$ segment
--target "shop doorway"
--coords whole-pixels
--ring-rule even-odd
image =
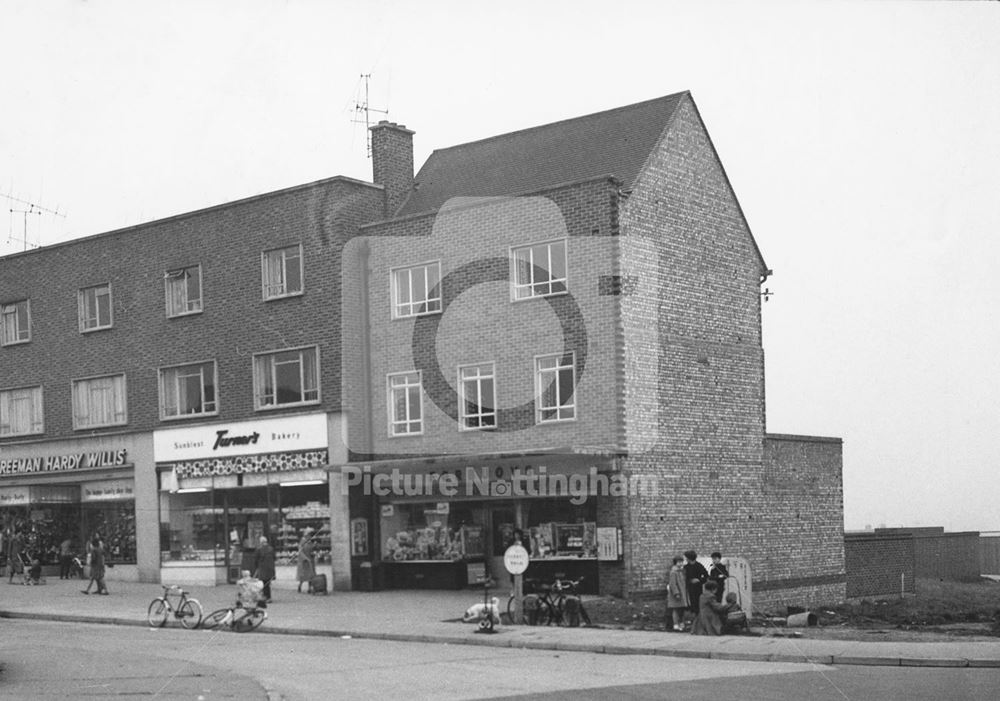
[[[225,564],[228,583],[235,583],[240,577],[243,570],[254,571],[256,553],[261,537],[266,536],[272,541],[276,526],[272,529],[272,523],[276,523],[271,505],[277,501],[269,499],[267,487],[218,490],[223,503],[224,532],[227,533],[228,545],[225,551]]]
[[[497,507],[492,507],[488,510],[490,515],[489,534],[487,565],[489,569],[488,575],[495,581],[498,590],[505,591],[511,579],[504,565],[504,554],[506,550],[514,541],[514,534],[516,527],[516,512],[513,504]]]

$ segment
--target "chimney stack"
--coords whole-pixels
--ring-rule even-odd
[[[373,169],[373,183],[384,186],[384,216],[392,217],[408,196],[413,186],[413,136],[414,132],[398,124],[383,120],[370,128]]]

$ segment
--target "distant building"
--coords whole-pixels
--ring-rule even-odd
[[[583,576],[590,590],[625,595],[660,594],[671,556],[689,548],[747,559],[752,568],[756,604],[843,599],[845,587],[840,439],[766,434],[760,286],[769,273],[690,94],[680,94],[435,151],[414,177],[412,131],[388,122],[372,127],[373,184],[339,177],[0,259],[0,513],[9,527],[30,531],[40,545],[99,532],[116,543],[121,575],[143,580],[221,582],[239,575],[260,535],[270,536],[289,568],[301,538],[315,539],[320,561],[338,587],[464,587],[489,575],[503,580],[502,553],[517,537],[533,554],[528,576]]]

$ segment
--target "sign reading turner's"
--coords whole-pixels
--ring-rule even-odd
[[[308,414],[246,421],[218,423],[153,431],[154,458],[157,463],[186,461],[210,458],[218,458],[324,449],[328,447],[327,417],[325,413]]]

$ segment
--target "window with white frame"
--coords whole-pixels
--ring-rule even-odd
[[[44,433],[44,426],[42,396],[42,390],[41,386],[14,389],[0,390],[0,436],[17,436]]]
[[[511,249],[513,268],[513,299],[517,300],[563,293],[567,292],[567,258],[566,239],[539,243]]]
[[[263,296],[265,300],[301,294],[303,290],[302,246],[298,244],[293,246],[262,252],[262,278]]]
[[[28,342],[30,338],[30,305],[28,300],[19,301],[0,305],[0,345],[10,345]]]
[[[160,412],[163,419],[190,417],[214,414],[218,412],[216,393],[216,365],[214,361],[165,368],[160,370]]]
[[[536,392],[536,422],[541,423],[575,419],[575,354],[567,353],[537,357],[535,370]]]
[[[399,268],[391,270],[392,284],[392,298],[393,318],[404,318],[441,312],[442,305],[440,279],[441,275],[440,262],[434,262],[403,268]]]
[[[422,380],[420,371],[391,374],[388,377],[389,436],[413,435],[422,433]]]
[[[126,379],[124,374],[83,379],[74,381],[72,386],[73,424],[75,429],[83,429],[107,426],[123,425],[127,423]]]
[[[319,368],[318,347],[312,346],[303,348],[254,355],[254,393],[256,410],[283,407],[319,402]]]
[[[202,312],[201,267],[197,265],[169,271],[165,275],[166,315],[172,317]]]
[[[459,384],[460,428],[467,430],[496,428],[497,422],[495,388],[495,368],[493,363],[476,364],[458,368]]]
[[[109,328],[113,325],[111,284],[103,284],[96,286],[81,289],[79,293],[79,323],[81,332]]]

